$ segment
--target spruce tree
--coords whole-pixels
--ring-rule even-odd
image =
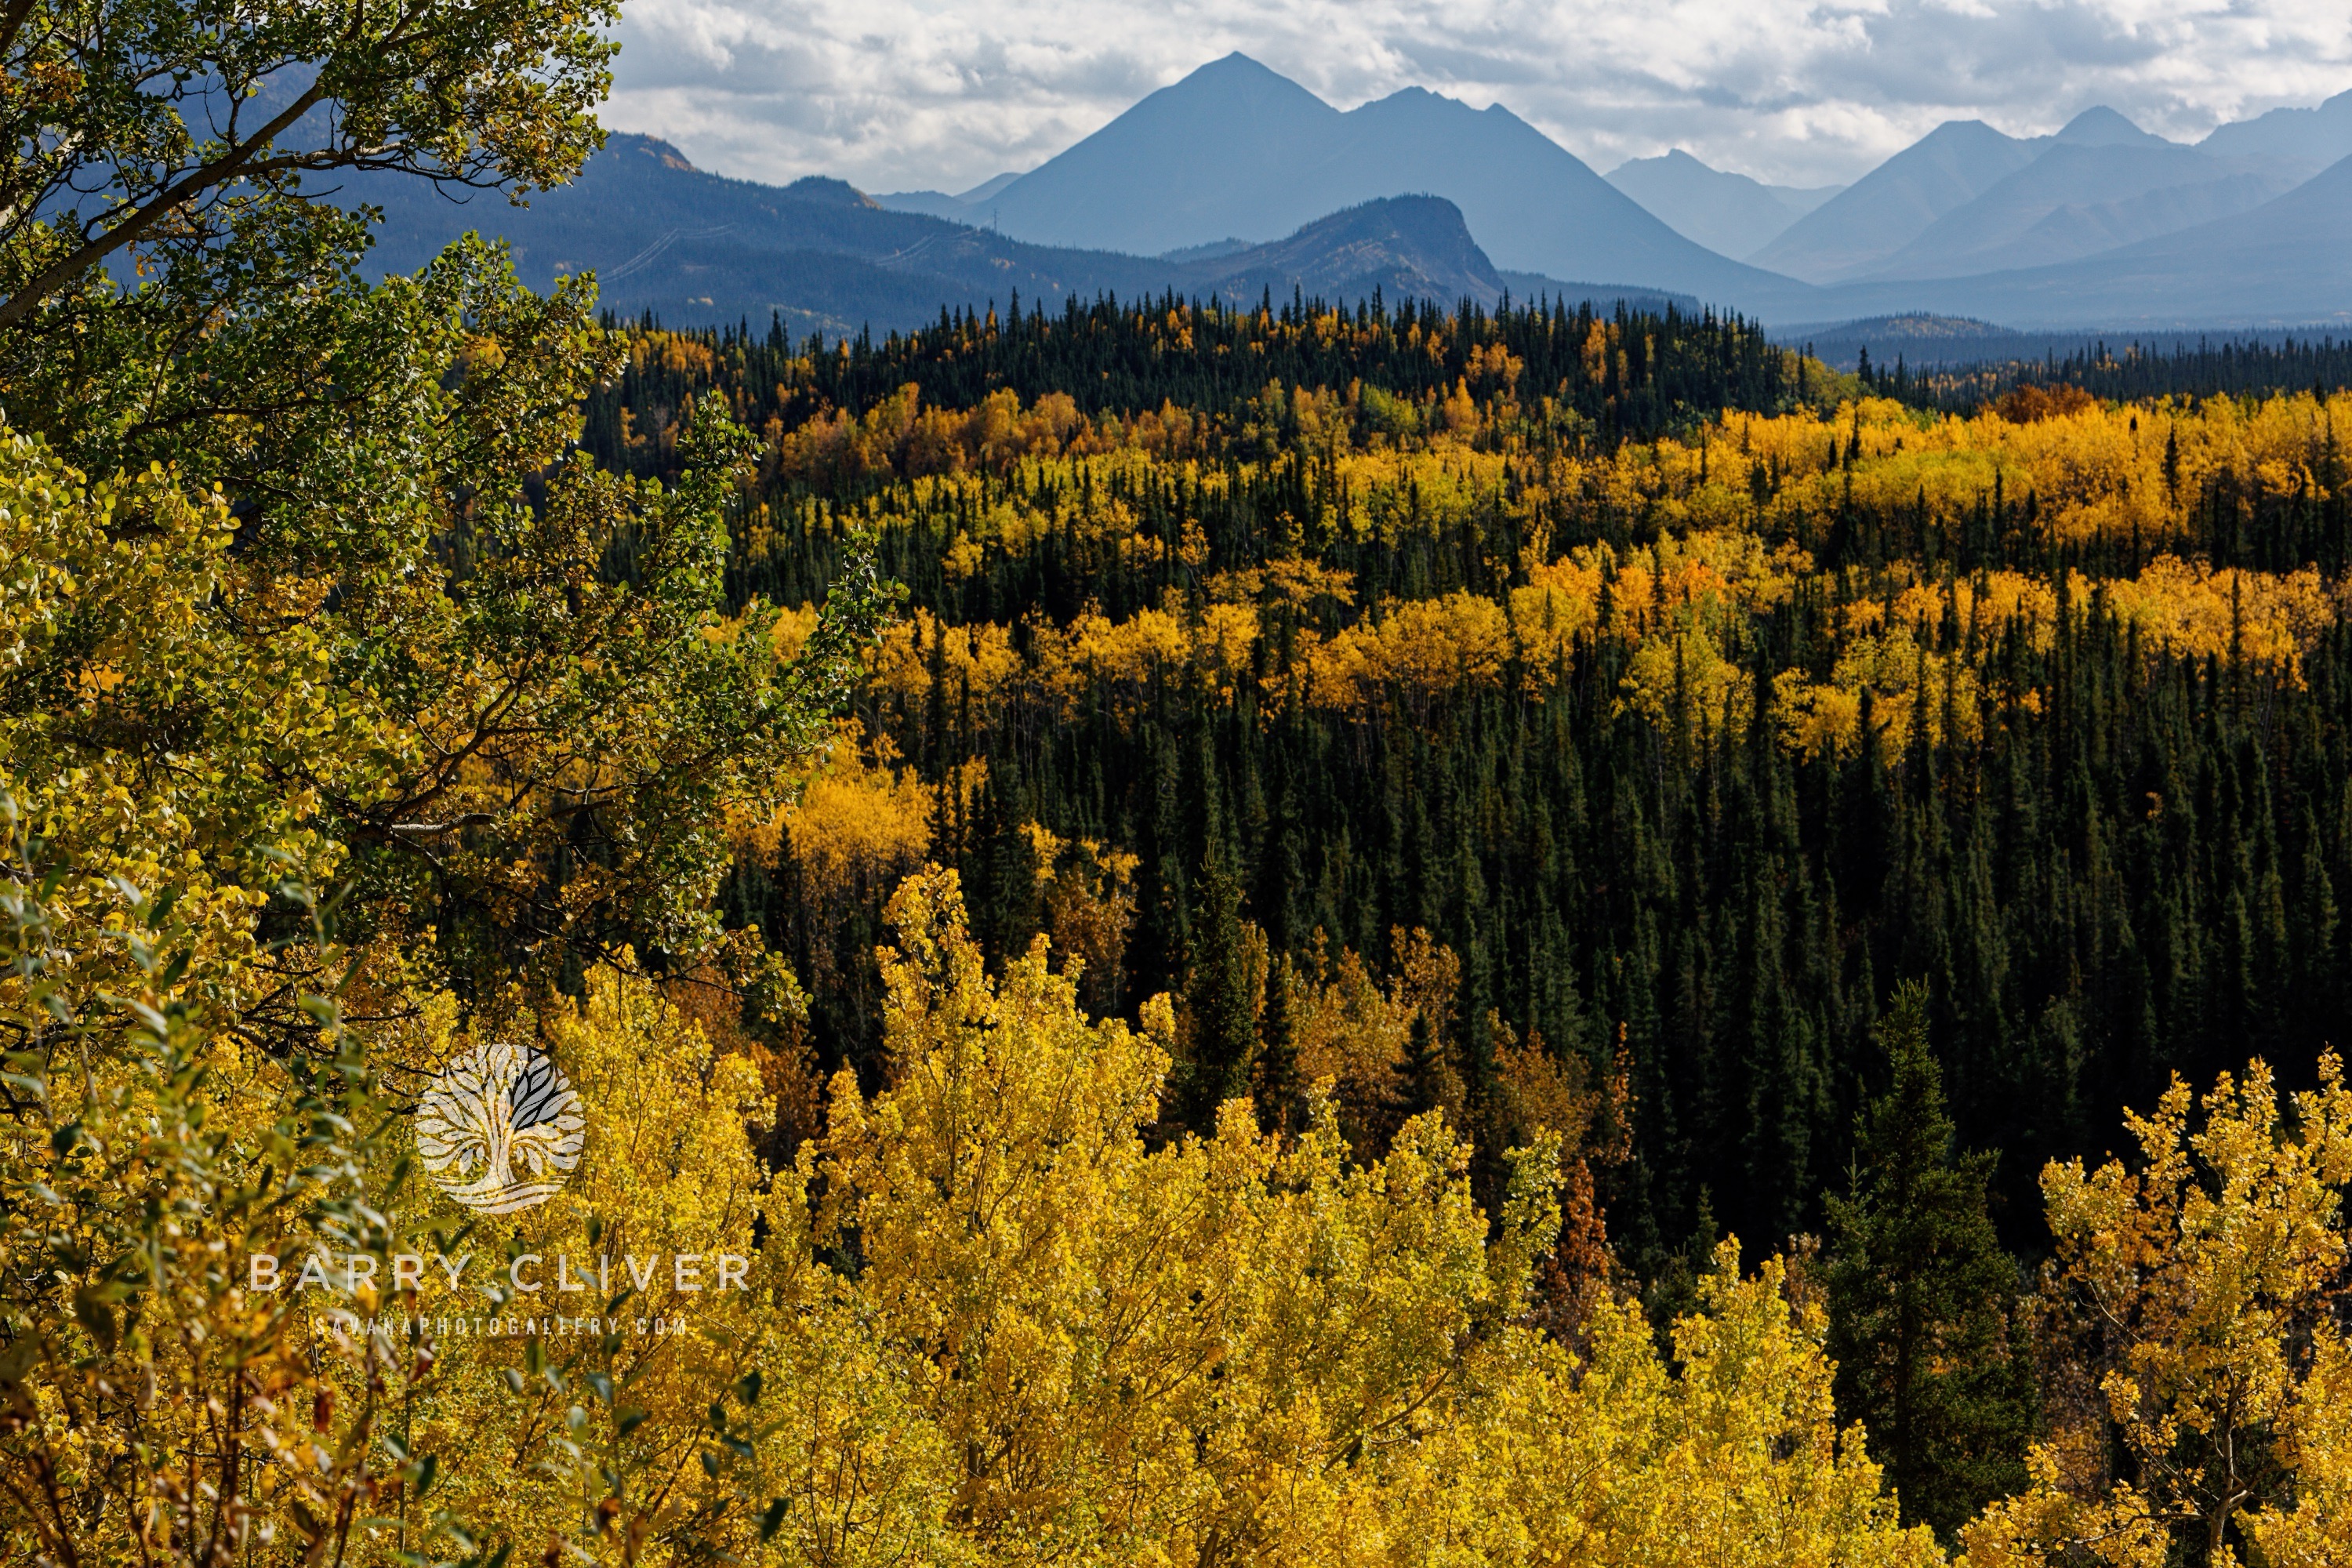
[[[1915,981],[1901,987],[1874,1033],[1893,1065],[1890,1088],[1862,1112],[1849,1192],[1825,1196],[1834,1251],[1828,1275],[1829,1352],[1838,1364],[1836,1389],[1843,1419],[1861,1421],[1898,1496],[1905,1523],[1927,1523],[1946,1538],[1990,1500],[2024,1488],[2023,1454],[2032,1418],[2032,1379],[2013,1345],[2018,1268],[1999,1244],[1986,1204],[1992,1156],[1957,1151],[1937,1065],[1927,1048],[1927,991]]]
[[[1269,964],[1255,1081],[1255,1091],[1261,1124],[1286,1133],[1298,1128],[1303,1096],[1299,1086],[1291,1000],[1295,966],[1287,954],[1276,956]]]
[[[1248,955],[1243,935],[1238,882],[1224,866],[1213,858],[1199,882],[1184,996],[1187,1054],[1179,1111],[1183,1124],[1205,1135],[1213,1129],[1218,1109],[1225,1100],[1249,1095],[1252,1065],[1258,1047]]]

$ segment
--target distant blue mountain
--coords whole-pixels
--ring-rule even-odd
[[[507,239],[528,282],[594,269],[609,306],[677,321],[784,319],[835,332],[935,321],[941,309],[1174,293],[1240,300],[1299,292],[1343,301],[1372,293],[1493,305],[1504,293],[1734,309],[1772,324],[1880,317],[1965,316],[2017,326],[2315,325],[2352,320],[2352,173],[2317,156],[2352,142],[2352,95],[2219,129],[2195,148],[2164,141],[2108,109],[2087,110],[2054,135],[2021,140],[1975,121],[1948,123],[1790,224],[1744,265],[1699,246],[1514,115],[1410,89],[1343,113],[1257,63],[1232,55],[1158,92],[1043,166],[956,193],[901,193],[881,203],[838,181],[810,178],[782,188],[710,175],[658,140],[616,135],[574,183],[519,209],[492,195],[462,205],[417,182],[369,176],[344,192],[385,211],[379,266],[410,270],[469,226]],[[1672,154],[1617,172],[1658,205],[1799,200]],[[1691,209],[1676,221],[1736,245],[1740,226],[1778,219]]]
[[[1767,184],[1747,176],[1715,169],[1681,149],[1659,156],[1628,161],[1610,172],[1606,180],[1685,237],[1727,257],[1746,258],[1766,245],[1798,220],[1837,195],[1843,187],[1797,188]]]
[[[1272,243],[1168,259],[1027,244],[987,229],[883,207],[840,181],[810,177],[781,189],[698,171],[670,144],[644,136],[614,135],[572,184],[536,195],[526,208],[492,195],[457,203],[419,181],[387,175],[358,183],[343,199],[375,203],[385,214],[373,263],[382,272],[415,270],[469,227],[509,244],[520,279],[543,290],[562,277],[594,271],[604,304],[625,315],[651,311],[670,324],[783,321],[798,331],[899,330],[936,321],[942,308],[1005,309],[1014,297],[1056,310],[1068,299],[1175,295],[1245,303],[1297,294],[1345,303],[1374,296],[1495,306],[1505,293],[1664,305],[1658,290],[1501,273],[1473,239],[1459,210],[1444,199],[1417,195],[1379,199],[1324,216]]]
[[[2058,265],[1943,279],[1857,284],[1826,291],[1843,313],[1857,317],[1919,310],[1989,319],[2021,327],[2092,324],[2120,328],[2352,325],[2352,156],[2257,207]]]
[[[2352,90],[2334,96],[2315,108],[2281,108],[2252,120],[2221,125],[2199,143],[2200,151],[2223,157],[2263,157],[2324,167],[2352,154]]]
[[[1677,232],[1545,135],[1498,105],[1483,110],[1413,88],[1343,112],[1250,58],[1235,53],[1150,96],[1087,138],[987,198],[988,216],[1007,235],[1040,243],[1154,255],[1228,237],[1264,241],[1288,233],[1318,215],[1376,197],[1423,191],[1452,201],[1496,266],[1557,277],[1629,279],[1755,310],[1811,307],[1811,289],[1717,255]]]
[[[871,199],[886,209],[943,217],[981,226],[991,221],[986,200],[1022,176],[1018,172],[1007,172],[954,195],[935,190],[876,194]]]
[[[2254,158],[2224,158],[2150,137],[2144,140],[2056,143],[1972,200],[1937,218],[1907,245],[1873,268],[1873,276],[1905,279],[1954,277],[2065,262],[2252,209],[2296,186],[2313,171]]]
[[[1754,256],[1757,265],[1822,283],[1866,273],[1895,255],[1947,213],[1958,209],[2033,160],[2039,144],[2009,137],[1979,121],[1946,122],[1786,229]]]
[[[2195,148],[2164,140],[2104,105],[2084,110],[2051,137],[2011,138],[1979,121],[1948,122],[1894,157],[1755,253],[1756,263],[1824,284],[2005,274],[2082,259],[2251,211],[2290,191],[2335,160],[2315,155],[2341,139],[2352,153],[2352,93],[2315,110],[2278,111],[2257,121],[2222,127]],[[2128,313],[2140,302],[2118,298],[2113,309]]]

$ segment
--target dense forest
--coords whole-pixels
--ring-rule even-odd
[[[2352,341],[2285,335],[2273,341],[2201,338],[2197,344],[2091,342],[2061,355],[2051,351],[2039,360],[1990,359],[1972,364],[1945,366],[1916,377],[1904,366],[1899,353],[1895,368],[1869,370],[1866,349],[1857,368],[1878,393],[1963,413],[2019,385],[2074,386],[2105,399],[2133,399],[2178,395],[2264,395],[2307,389],[2318,392],[2352,384]]]
[[[1193,1071],[1254,1086],[1270,1120],[1307,1075],[1332,1071],[1372,1122],[1440,1104],[1478,1124],[1509,1098],[1496,1076],[1534,1041],[1575,1073],[1627,1076],[1631,1154],[1596,1177],[1620,1257],[1653,1281],[1729,1229],[1758,1251],[1822,1224],[1822,1198],[1848,1171],[1857,1108],[1883,1069],[1869,1032],[1895,985],[1923,980],[1963,1141],[1997,1150],[2004,1237],[2031,1255],[2047,1247],[2032,1184],[2045,1160],[2116,1146],[2118,1109],[2263,1050],[2302,1080],[2342,1016],[2347,952],[2336,893],[2352,875],[2352,644],[2339,611],[2348,528],[2336,398],[2173,398],[2125,405],[2028,384],[1965,416],[1914,407],[1772,349],[1743,323],[1569,313],[1190,310],[1161,304],[943,324],[882,346],[638,331],[626,375],[590,405],[589,438],[604,462],[660,469],[662,431],[714,395],[768,437],[730,567],[736,593],[801,604],[820,595],[852,527],[879,527],[884,570],[909,592],[841,747],[725,894],[732,919],[761,927],[807,984],[821,1062],[878,1075],[880,900],[928,857],[954,866],[997,962],[1043,930],[1090,956],[1089,999],[1117,1012],[1164,989],[1181,998]],[[1398,1014],[1384,1051],[1333,1054],[1319,1043],[1370,984]]]

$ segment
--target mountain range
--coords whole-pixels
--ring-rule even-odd
[[[1499,106],[1481,110],[1414,89],[1343,112],[1244,57],[1229,56],[1159,91],[1039,168],[963,194],[881,196],[1032,240],[1152,253],[1275,234],[1313,212],[1381,191],[1424,190],[1454,201],[1496,264],[1559,277],[1643,279],[1782,322],[1920,311],[1979,314],[2026,325],[2326,323],[2352,311],[2338,231],[2343,191],[2316,176],[2352,153],[2352,94],[2220,127],[2194,147],[2152,135],[2110,108],[2090,108],[2051,136],[2014,138],[1979,121],[1947,122],[1849,187],[1799,191],[1712,169],[1683,151],[1622,164],[1604,178]]]
[[[649,311],[670,324],[764,322],[773,314],[801,331],[908,329],[937,319],[942,309],[1007,309],[1015,298],[1057,310],[1066,300],[1176,294],[1246,304],[1295,294],[1347,301],[1374,296],[1496,305],[1507,292],[1659,308],[1672,300],[1696,310],[1697,300],[1642,288],[1577,283],[1497,268],[1473,238],[1461,212],[1446,199],[1419,195],[1377,198],[1322,216],[1267,245],[1202,245],[1192,253],[1157,258],[1022,242],[991,229],[884,207],[841,181],[812,176],[779,188],[698,171],[672,145],[650,137],[615,134],[573,182],[515,207],[503,200],[452,201],[429,185],[396,174],[362,177],[341,199],[376,205],[385,218],[372,262],[379,273],[416,270],[468,228],[505,241],[520,279],[542,290],[566,276],[594,271],[604,304],[626,316]]]
[[[2158,329],[2185,325],[2244,327],[2342,326],[2352,322],[2352,156],[2284,194],[2247,210],[2136,241],[2067,263],[1924,281],[1879,281],[1826,290],[1847,317],[1919,310],[1997,320],[2011,325],[2074,324]]]
[[[1795,304],[1787,280],[1743,265],[1688,238],[1500,104],[1480,110],[1415,87],[1343,112],[1246,56],[1233,53],[1154,94],[1045,163],[962,205],[962,216],[1032,243],[1155,255],[1223,239],[1263,244],[1338,208],[1381,196],[1421,192],[1444,196],[1459,207],[1477,242],[1498,268],[1565,279],[1622,279],[1709,298]],[[925,195],[922,210],[941,210]]]
[[[1951,277],[2055,264],[2251,210],[2298,185],[2347,153],[2326,156],[2335,125],[2352,121],[2352,93],[2263,139],[2228,135],[2226,126],[2196,148],[2164,141],[2105,107],[2087,110],[2049,138],[2013,139],[1979,121],[1948,122],[1792,225],[1751,256],[1756,264],[1816,282]]]
[[[2051,136],[2014,138],[1978,121],[1946,123],[1849,186],[1798,191],[1711,169],[1685,152],[1621,164],[1606,178],[1499,104],[1482,110],[1415,88],[1343,111],[1244,56],[1230,55],[1158,91],[1041,166],[965,189],[866,195],[835,179],[772,187],[698,171],[671,144],[617,135],[572,185],[537,197],[531,208],[457,205],[396,175],[362,181],[350,194],[385,211],[380,266],[408,269],[469,226],[509,240],[526,279],[595,268],[607,303],[677,321],[783,318],[828,329],[909,327],[950,307],[1175,292],[1241,300],[1301,292],[1341,300],[1379,291],[1492,304],[1500,295],[1702,300],[1777,324],[1932,314],[1972,317],[2023,329],[2318,325],[2352,321],[2352,97],[2221,126],[2193,147],[2152,135],[2108,108],[2089,109]]]

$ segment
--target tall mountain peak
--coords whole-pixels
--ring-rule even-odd
[[[1156,100],[1233,99],[1304,100],[1328,110],[1328,107],[1302,86],[1238,50],[1200,66],[1176,82],[1142,100],[1147,103]]]
[[[2095,146],[2127,144],[2170,145],[2163,139],[2141,129],[2123,114],[2102,104],[2083,110],[2050,139],[2059,144]]]
[[[1639,279],[1644,286],[1727,297],[1799,287],[1745,269],[1676,232],[1524,120],[1498,107],[1480,110],[1422,87],[1408,88],[1343,112],[1246,57],[1228,56],[1160,90],[990,199],[989,214],[1005,234],[1034,244],[1101,247],[1147,257],[1229,238],[1265,245],[1294,233],[1303,223],[1368,200],[1421,191],[1453,201],[1496,268],[1572,279]]]

